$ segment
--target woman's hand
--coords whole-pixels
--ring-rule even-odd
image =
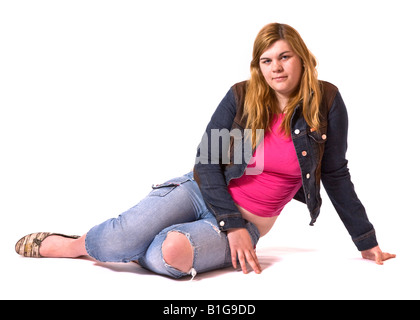
[[[379,246],[374,247],[374,248],[367,250],[361,252],[363,258],[366,259],[375,261],[378,265],[383,265],[383,262],[389,259],[397,257],[395,256],[397,255],[388,253],[382,252]]]
[[[245,274],[249,273],[247,271],[246,262],[248,262],[252,268],[257,274],[261,273],[261,268],[253,246],[252,241],[247,229],[243,228],[228,230],[228,238],[231,252],[232,264],[235,269],[237,268],[237,259],[239,260],[243,273]]]

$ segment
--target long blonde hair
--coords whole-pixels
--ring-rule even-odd
[[[256,129],[268,130],[274,114],[278,112],[278,102],[274,91],[266,82],[260,68],[260,57],[269,47],[279,40],[286,40],[296,54],[301,58],[303,66],[303,70],[299,87],[296,91],[290,98],[284,110],[285,117],[281,127],[288,136],[291,132],[290,122],[295,108],[297,104],[301,103],[303,110],[303,116],[310,127],[318,130],[320,125],[319,114],[319,107],[322,95],[320,86],[317,79],[318,75],[316,68],[317,63],[315,58],[306,46],[298,32],[293,28],[286,24],[272,23],[265,26],[258,34],[254,42],[253,57],[251,64],[251,77],[248,84],[244,108],[244,116],[247,117],[247,128],[251,128],[255,136]],[[255,147],[256,141],[254,138],[253,145]]]

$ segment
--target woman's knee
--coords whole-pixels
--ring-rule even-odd
[[[162,253],[164,261],[170,266],[182,272],[186,273],[190,272],[193,265],[193,260],[194,254],[192,246],[187,236],[180,232],[172,231],[168,233],[166,238],[162,245]]]

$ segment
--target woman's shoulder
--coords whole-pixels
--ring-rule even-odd
[[[319,82],[322,94],[322,102],[327,106],[328,110],[330,109],[333,102],[339,91],[338,87],[331,83],[326,81],[319,80]]]
[[[319,82],[321,89],[324,95],[325,94],[329,94],[333,93],[335,94],[339,91],[338,87],[331,83],[327,81],[321,80],[319,80]]]
[[[235,84],[231,87],[231,89],[233,92],[235,99],[236,104],[238,109],[242,109],[244,104],[247,87],[249,81],[248,80],[244,80],[246,81],[239,82]]]
[[[245,80],[237,83],[233,85],[231,89],[236,93],[238,94],[242,93],[246,93],[246,91],[249,80]]]

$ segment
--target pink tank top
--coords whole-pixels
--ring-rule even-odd
[[[272,122],[271,131],[266,131],[264,135],[264,143],[259,145],[252,158],[247,168],[259,169],[263,172],[251,175],[246,173],[238,179],[232,179],[229,184],[228,189],[234,201],[243,208],[256,215],[263,217],[269,217],[278,216],[284,207],[293,197],[302,185],[301,173],[295,149],[291,137],[286,137],[279,127],[285,115],[281,114],[275,116]],[[265,156],[261,157],[262,149]]]

